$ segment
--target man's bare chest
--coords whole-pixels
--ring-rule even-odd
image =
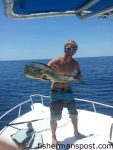
[[[59,72],[62,74],[71,74],[74,70],[74,65],[70,63],[60,63],[58,69],[59,67]]]

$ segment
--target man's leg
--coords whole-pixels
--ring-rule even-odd
[[[85,138],[85,135],[81,134],[78,130],[78,116],[76,115],[71,118],[74,130],[74,134],[76,138],[81,139],[81,138]]]
[[[52,135],[52,144],[56,145],[57,143],[56,134],[57,122],[56,120],[51,120],[50,123]]]
[[[61,118],[61,116],[63,108],[63,101],[62,101],[58,100],[60,101],[55,101],[50,103],[50,112],[51,118],[50,123],[52,135],[52,144],[55,144],[56,146],[57,142],[56,134],[57,124],[57,120],[60,120]]]
[[[75,136],[78,132],[78,117],[76,116],[74,117],[72,117],[71,119],[73,126],[74,130],[74,134]]]
[[[73,125],[74,130],[74,134],[77,139],[80,139],[86,137],[78,131],[78,113],[76,107],[75,100],[73,100],[68,102],[67,103],[67,108],[69,112],[70,117]]]

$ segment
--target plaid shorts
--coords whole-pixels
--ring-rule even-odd
[[[69,113],[69,117],[72,118],[76,116],[77,114],[78,116],[78,114],[75,101],[73,97],[72,90],[69,88],[62,88],[64,89],[54,88],[56,89],[52,89],[50,94],[51,94],[50,110],[51,116],[51,120],[60,120],[62,116],[62,111],[64,106],[65,107],[67,108]]]

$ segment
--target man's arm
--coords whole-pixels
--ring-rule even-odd
[[[53,60],[49,61],[47,65],[53,69],[54,71],[58,71],[58,67],[57,62],[58,64],[58,59],[51,59]]]
[[[75,63],[76,61],[75,68],[76,75],[75,78],[77,82],[80,82],[81,80],[81,71],[79,65],[79,64],[76,60]]]

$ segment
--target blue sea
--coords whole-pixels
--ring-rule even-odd
[[[32,60],[12,61],[0,61],[0,116],[7,111],[18,104],[26,100],[28,100],[30,95],[37,93],[44,95],[49,95],[51,82],[49,81],[45,81],[33,80],[28,78],[24,76],[24,65],[28,63],[34,61],[42,62],[46,64],[48,63],[49,59],[46,59],[42,60]],[[80,98],[102,103],[106,104],[113,105],[113,57],[89,57],[85,58],[77,58],[78,61],[82,72],[82,79],[85,83],[72,83],[72,89],[76,98]],[[102,113],[113,116],[113,110],[111,109],[106,109],[99,106],[97,106],[97,110]],[[16,112],[12,113],[10,117],[8,117],[0,122],[0,128],[1,128],[11,119],[16,116]],[[91,109],[91,105],[81,102],[77,102],[77,107],[80,108],[86,109],[87,108]],[[28,109],[26,108],[25,107],[24,111]]]

